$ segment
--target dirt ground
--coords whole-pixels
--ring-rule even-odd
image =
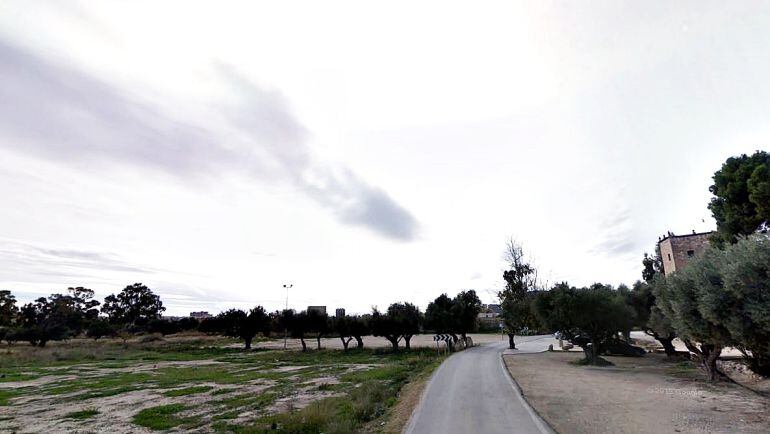
[[[689,362],[670,362],[662,355],[650,354],[641,358],[606,357],[616,366],[604,367],[587,367],[570,364],[583,356],[579,353],[552,352],[540,354],[505,356],[506,366],[521,387],[526,398],[544,419],[559,433],[657,433],[672,432],[695,433],[709,432],[730,433],[770,433],[770,400],[735,384],[721,383],[713,385],[702,380]]]

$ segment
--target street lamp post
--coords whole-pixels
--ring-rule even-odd
[[[286,301],[284,314],[288,309],[288,305],[289,289],[293,287],[293,284],[284,284],[283,286],[286,290]],[[284,334],[284,349],[287,349],[287,343],[288,327],[286,323],[284,318],[285,331]]]

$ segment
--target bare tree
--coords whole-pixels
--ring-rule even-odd
[[[512,238],[507,241],[504,256],[509,268],[502,273],[506,284],[505,288],[498,293],[509,340],[509,348],[515,349],[514,335],[524,327],[536,326],[536,320],[530,308],[531,297],[529,293],[540,288],[537,268],[528,262],[521,244]]]

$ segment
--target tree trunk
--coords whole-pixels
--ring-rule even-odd
[[[307,351],[307,348],[306,343],[304,339],[304,337],[300,337],[301,344],[302,346],[302,350],[303,352]]]
[[[590,350],[589,355],[590,355],[587,361],[589,364],[593,365],[597,364],[597,358],[599,353],[597,347],[595,343],[595,339],[592,337],[590,340],[591,345],[590,346]]]
[[[405,349],[410,350],[410,341],[412,337],[412,335],[405,335],[403,336],[405,344]]]
[[[700,358],[703,356],[701,350],[693,343],[689,340],[687,339],[683,339],[683,342],[688,350],[692,353],[696,355],[696,357]]]
[[[316,336],[317,344],[317,349],[320,350],[321,350],[321,336],[320,334]]]
[[[395,337],[391,336],[392,337],[386,337],[391,344],[392,344],[394,353],[395,352],[398,352],[399,348],[398,341],[399,341],[399,337]]]
[[[770,357],[769,357],[759,349],[751,349],[751,356],[749,359],[749,368],[754,372],[765,377],[770,377]]]
[[[348,349],[348,346],[351,338],[346,338],[342,336],[340,336],[340,339],[343,345],[345,351],[349,350]]]
[[[701,363],[705,371],[709,381],[714,382],[718,381],[723,375],[718,369],[717,362],[723,348],[719,345],[701,345],[701,353],[702,351]]]
[[[515,335],[509,333],[508,335],[509,345],[509,349],[516,349],[514,338]]]
[[[592,348],[587,345],[581,347],[584,353],[584,358],[587,364],[593,364],[592,361],[593,354],[592,352]]]
[[[656,337],[656,339],[663,347],[665,352],[668,357],[675,357],[677,354],[676,350],[673,344],[673,338],[663,337]]]
[[[245,344],[245,349],[247,350],[251,349],[252,339],[254,339],[250,337],[246,337],[244,338]]]
[[[363,341],[362,336],[355,336],[355,337],[357,344],[357,348],[360,349],[364,348],[364,344]]]

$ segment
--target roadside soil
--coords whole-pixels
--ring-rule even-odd
[[[701,375],[689,362],[669,361],[663,355],[649,354],[641,358],[605,357],[615,366],[603,367],[586,367],[570,363],[582,358],[582,354],[571,352],[548,352],[539,354],[504,356],[505,364],[520,386],[526,399],[545,420],[559,433],[650,433],[679,432],[688,433],[717,432],[770,433],[770,399],[734,384],[726,383],[710,384],[701,379]]]

